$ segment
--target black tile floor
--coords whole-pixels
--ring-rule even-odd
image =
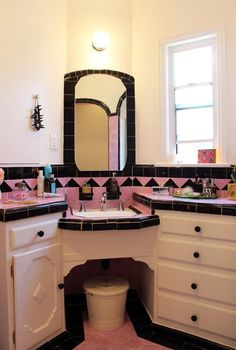
[[[159,325],[153,324],[139,298],[135,290],[128,290],[126,310],[138,336],[145,339],[170,348],[174,350],[233,350],[232,348],[226,347],[213,342],[165,327]],[[67,330],[52,340],[37,349],[38,350],[71,350],[78,345],[84,340],[83,316],[83,312],[87,310],[85,294],[78,294],[76,295],[65,295],[65,303],[66,325]]]

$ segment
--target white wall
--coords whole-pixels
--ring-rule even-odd
[[[1,59],[0,69],[1,83],[0,88],[1,104],[0,119],[1,123],[0,132],[0,164],[27,164],[51,162],[57,163],[62,161],[62,136],[63,98],[63,76],[66,70],[66,47],[67,5],[66,0],[13,0],[5,1],[1,0],[0,25]],[[30,117],[34,103],[32,95],[39,94],[39,102],[42,106],[43,122],[45,128],[37,132],[32,130]],[[56,150],[50,150],[49,135],[52,133],[56,134],[58,143]]]
[[[161,98],[163,91],[163,87],[161,84],[161,58],[160,45],[163,40],[196,33],[210,29],[219,26],[225,28],[225,45],[226,49],[225,56],[226,63],[224,67],[225,73],[223,76],[224,81],[222,113],[223,113],[223,122],[226,127],[226,142],[228,142],[228,161],[236,163],[236,143],[235,132],[236,128],[235,105],[236,77],[236,0],[150,0],[146,1],[140,0],[132,0],[133,44],[133,74],[136,80],[136,105],[137,111],[136,115],[137,123],[137,163],[151,163],[164,162],[163,145],[163,126],[161,122]]]
[[[236,0],[230,0],[62,0],[1,0],[0,22],[1,62],[0,68],[1,84],[0,88],[1,104],[0,119],[1,123],[0,146],[0,165],[7,163],[62,163],[63,101],[63,77],[66,72],[91,68],[107,68],[126,72],[135,76],[137,133],[137,163],[155,163],[164,161],[163,148],[163,128],[161,120],[161,96],[163,92],[161,80],[160,44],[161,40],[195,33],[220,25],[225,28],[226,61],[224,78],[225,82],[225,96],[222,107],[224,122],[227,126],[228,154],[228,161],[236,163],[236,149],[234,131],[236,127],[235,108],[234,104],[236,87]],[[45,129],[35,132],[30,128],[30,116],[33,103],[32,94],[39,93],[39,101],[43,108]],[[97,52],[92,49],[91,42],[92,34],[97,30],[106,30],[110,35],[110,47],[104,52]],[[50,150],[49,137],[51,133],[56,134],[58,143],[56,150]]]
[[[124,72],[131,73],[132,54],[131,17],[131,0],[68,0],[68,72],[84,69],[110,69]],[[92,37],[95,31],[104,31],[109,33],[110,41],[109,46],[104,52],[97,52],[92,47]]]

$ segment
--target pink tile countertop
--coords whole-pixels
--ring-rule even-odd
[[[135,193],[146,197],[153,201],[161,201],[170,202],[174,201],[182,203],[186,202],[191,203],[211,204],[212,205],[228,205],[233,206],[231,205],[236,205],[236,200],[230,200],[226,198],[206,199],[198,199],[184,198],[180,198],[173,196],[158,195],[152,194],[142,193],[142,191],[136,191]]]
[[[133,200],[141,206],[147,207],[153,212],[156,210],[165,210],[182,211],[200,213],[208,214],[225,215],[236,216],[236,201],[221,197],[214,199],[201,199],[181,198],[165,195],[157,195],[150,192],[139,190],[133,193]]]
[[[35,196],[31,196],[24,200],[14,200],[13,198],[7,199],[2,199],[0,202],[0,209],[4,210],[18,208],[22,208],[30,206],[41,205],[49,204],[54,203],[65,201],[64,195],[58,195],[54,196],[40,197]]]
[[[14,200],[13,198],[9,198],[3,197],[0,203],[0,221],[6,222],[7,221],[11,221],[36,216],[49,214],[57,212],[65,212],[67,209],[67,204],[63,195],[59,195],[55,196],[49,196],[41,198],[35,196],[31,196],[24,200]]]

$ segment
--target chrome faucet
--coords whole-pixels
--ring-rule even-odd
[[[118,211],[124,211],[124,207],[123,202],[120,198],[119,200]]]
[[[104,192],[102,193],[101,204],[101,211],[104,211],[106,208],[107,194],[108,193]]]

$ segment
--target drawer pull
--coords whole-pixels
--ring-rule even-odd
[[[196,315],[192,315],[191,318],[192,321],[195,322],[197,321],[197,316]]]
[[[201,227],[199,226],[195,226],[194,230],[196,231],[194,232],[200,232],[201,231]]]
[[[193,255],[194,258],[199,258],[200,256],[199,252],[194,252]]]
[[[43,237],[44,235],[44,231],[38,231],[37,234],[39,237]]]
[[[58,286],[59,289],[64,289],[64,284],[63,283],[59,283]]]
[[[196,288],[197,290],[197,284],[196,283],[192,283],[191,286],[191,288],[195,290]]]

